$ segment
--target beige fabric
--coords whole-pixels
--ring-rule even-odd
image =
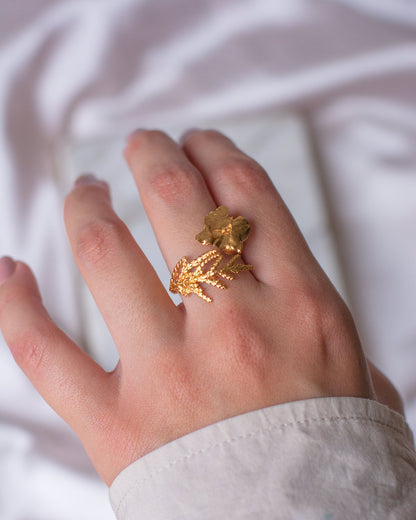
[[[401,416],[376,402],[358,398],[324,398],[293,402],[257,411],[226,420],[185,436],[151,453],[129,466],[115,479],[110,490],[111,501],[118,520],[168,520],[271,519],[334,520],[381,519],[414,520],[416,516],[416,455],[410,430]]]

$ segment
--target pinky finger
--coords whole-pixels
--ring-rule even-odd
[[[393,384],[384,373],[383,373],[371,362],[367,359],[368,366],[378,401],[404,416],[405,414],[403,401],[400,394]]]
[[[100,424],[105,415],[104,404],[109,402],[108,395],[111,390],[110,381],[111,377],[58,328],[48,315],[42,303],[36,281],[30,269],[25,264],[18,262],[14,264],[9,258],[0,259],[0,295],[0,329],[17,363],[37,390],[48,403],[74,430],[85,445],[92,433],[90,425]]]

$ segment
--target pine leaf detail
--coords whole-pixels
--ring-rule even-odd
[[[221,253],[215,250],[211,250],[206,253],[189,262],[186,257],[182,257],[176,265],[172,273],[170,285],[170,291],[187,297],[191,294],[195,294],[207,302],[212,302],[212,298],[207,295],[202,289],[201,284],[205,283],[216,287],[220,289],[225,289],[228,287],[218,278],[221,277],[229,280],[233,280],[237,274],[243,271],[253,269],[253,266],[249,265],[235,263],[240,256],[239,254],[235,255],[224,267],[219,267],[224,257]],[[209,268],[210,261],[212,264]]]

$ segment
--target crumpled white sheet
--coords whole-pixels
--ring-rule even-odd
[[[135,127],[206,126],[221,118],[296,111],[307,117],[321,170],[322,181],[335,230],[348,294],[367,353],[393,380],[404,396],[409,423],[416,430],[416,380],[412,373],[416,360],[416,277],[415,273],[416,161],[416,6],[405,0],[316,1],[310,0],[170,0],[67,1],[33,0],[26,2],[3,2],[0,22],[0,253],[23,259],[33,267],[52,317],[75,339],[82,340],[82,320],[77,307],[76,274],[63,229],[61,210],[64,193],[58,179],[57,151],[64,143],[122,135]],[[0,513],[3,520],[113,519],[104,485],[98,480],[73,434],[37,395],[15,365],[5,345],[0,343]]]

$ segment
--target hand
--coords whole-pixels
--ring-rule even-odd
[[[84,177],[67,197],[65,207],[65,221],[75,260],[95,299],[118,348],[120,360],[114,372],[106,373],[54,325],[43,306],[35,280],[27,265],[6,260],[1,264],[0,277],[7,279],[0,288],[0,326],[15,359],[41,395],[75,430],[101,477],[109,485],[122,469],[147,453],[187,433],[235,415],[289,401],[328,396],[353,396],[376,399],[367,364],[349,311],[313,257],[295,223],[267,175],[257,163],[239,151],[231,141],[216,131],[195,131],[188,136],[181,147],[160,131],[135,132],[129,139],[125,154],[170,272],[182,256],[193,259],[208,250],[193,238],[202,229],[205,215],[222,203],[228,207],[232,216],[244,215],[253,226],[243,252],[244,261],[253,265],[255,270],[243,272],[222,291],[212,286],[205,289],[215,300],[209,304],[193,294],[176,307],[134,239],[112,209],[108,185]]]

